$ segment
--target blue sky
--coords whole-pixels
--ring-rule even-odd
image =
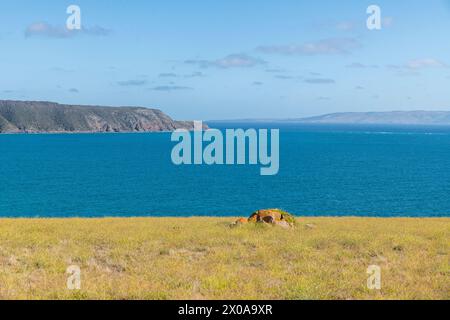
[[[135,105],[159,108],[177,119],[215,119],[299,117],[339,111],[429,110],[450,110],[450,0],[412,1],[375,1],[355,0],[303,1],[295,0],[265,1],[242,0],[212,1],[107,1],[101,0],[59,1],[16,1],[2,1],[0,8],[0,44],[0,99],[33,100],[47,100],[63,103],[124,106]],[[65,31],[66,9],[71,3],[81,7],[82,31],[72,32]],[[366,27],[367,7],[372,4],[380,6],[383,25],[381,30],[369,31]]]

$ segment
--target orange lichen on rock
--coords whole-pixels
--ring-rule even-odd
[[[230,225],[232,226],[236,226],[250,222],[253,223],[263,223],[272,225],[276,225],[285,228],[289,228],[294,226],[295,222],[295,218],[290,214],[282,210],[278,209],[261,209],[263,210],[258,210],[253,213],[248,219],[240,218]]]
[[[252,222],[259,222],[274,223],[275,221],[279,221],[283,220],[283,216],[281,211],[277,209],[262,209],[264,210],[259,210],[255,212],[249,217],[249,221]]]
[[[243,224],[248,223],[248,219],[246,218],[239,218],[236,222],[236,223],[241,224]]]

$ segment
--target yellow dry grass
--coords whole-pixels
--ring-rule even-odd
[[[0,219],[0,299],[450,299],[449,264],[450,218],[396,218],[388,219],[366,218],[298,218],[298,225],[292,230],[253,224],[235,228],[228,228],[232,218],[145,218],[91,219]],[[371,264],[380,265],[382,272],[382,290],[368,290],[366,268]],[[81,290],[68,290],[66,269],[70,265],[78,265],[81,269]]]

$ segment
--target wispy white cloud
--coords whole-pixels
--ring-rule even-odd
[[[207,76],[203,73],[201,72],[194,72],[190,74],[187,74],[183,77],[188,78],[198,78]]]
[[[346,66],[346,68],[357,69],[377,68],[379,67],[379,66],[375,64],[369,65],[357,62],[354,62]]]
[[[309,78],[304,80],[305,83],[314,84],[334,84],[335,82],[335,80],[327,78]]]
[[[381,21],[382,22],[382,26],[387,28],[391,27],[394,23],[394,18],[389,16],[385,17],[383,17]]]
[[[173,78],[177,77],[177,74],[173,73],[160,73],[158,76],[161,78]]]
[[[386,69],[387,68],[395,72],[400,76],[419,76],[421,70],[433,68],[449,68],[449,65],[437,59],[431,58],[423,58],[421,59],[417,59],[411,60],[405,63],[400,65],[392,64],[386,65]]]
[[[159,91],[163,91],[170,92],[168,91],[186,90],[192,90],[193,88],[185,86],[167,85],[163,85],[165,86],[157,86],[149,89],[152,90]]]
[[[196,65],[202,68],[214,67],[227,69],[228,68],[245,68],[254,67],[260,65],[267,64],[264,60],[250,56],[246,54],[231,54],[223,58],[215,60],[202,60],[194,59],[185,61],[186,64],[191,64]]]
[[[118,81],[117,84],[121,86],[142,86],[146,84],[147,84],[147,80],[139,79],[134,79],[130,80]]]
[[[414,70],[426,68],[448,68],[449,66],[445,63],[437,59],[431,58],[423,58],[421,59],[417,59],[411,60],[402,65],[390,64],[386,66],[387,68],[396,70],[406,69],[410,69]]]
[[[436,59],[430,58],[423,58],[425,59],[420,59],[412,60],[406,63],[405,67],[409,68],[410,69],[417,69],[434,67],[437,68],[447,68],[448,66],[447,64],[443,62]]]
[[[260,46],[256,49],[257,51],[269,54],[296,55],[320,55],[343,54],[347,54],[358,48],[363,47],[358,40],[354,38],[331,38],[313,42],[296,45],[280,45]]]
[[[279,68],[271,68],[264,70],[269,73],[282,73],[286,72],[286,70]]]
[[[293,76],[285,75],[275,75],[274,78],[282,80],[287,80],[294,79],[294,77]]]
[[[360,32],[367,29],[366,22],[364,19],[359,19],[357,20],[342,20],[338,21],[334,20],[322,21],[323,22],[314,23],[312,26],[315,30],[319,29],[330,30],[336,30],[342,32],[347,32],[356,31]],[[381,23],[383,28],[388,28],[394,26],[394,18],[391,16],[382,16]]]
[[[25,30],[24,34],[26,38],[35,37],[39,37],[58,38],[62,39],[67,38],[71,38],[77,35],[102,36],[106,36],[110,34],[111,30],[99,26],[87,27],[83,28],[79,30],[70,30],[62,26],[54,26],[49,24],[45,22],[37,22],[28,26]]]
[[[337,29],[343,31],[350,31],[354,29],[355,29],[355,23],[352,21],[339,21],[341,22],[337,22],[335,26],[336,28]]]

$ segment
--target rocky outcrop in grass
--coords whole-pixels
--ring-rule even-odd
[[[295,223],[295,219],[293,215],[287,212],[280,209],[261,209],[263,210],[258,210],[251,214],[251,215],[248,219],[244,218],[239,219],[232,224],[232,226],[236,226],[248,223],[261,223],[288,228],[294,227]]]

